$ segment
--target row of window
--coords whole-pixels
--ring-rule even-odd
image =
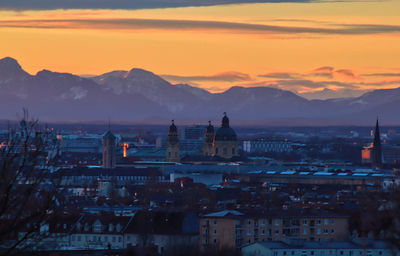
[[[373,254],[372,250],[368,250],[364,253],[365,250],[347,250],[345,251],[341,249],[337,255],[350,256],[360,255],[361,256],[365,255],[368,256],[372,256]],[[327,250],[321,250],[317,251],[311,250],[303,250],[300,252],[302,256],[315,255],[318,251],[320,256],[329,255],[334,255],[333,252],[335,250],[330,249],[329,251]],[[278,256],[283,255],[285,256],[290,254],[291,255],[295,255],[295,250],[290,250],[292,251],[279,251],[274,251],[273,256]],[[383,250],[379,250],[376,255],[383,255]]]
[[[335,229],[328,229],[327,228],[323,229],[323,231],[324,234],[329,234],[329,233],[333,234],[335,233]],[[318,235],[322,234],[322,229],[318,228],[316,231],[316,232]],[[248,229],[246,233],[247,233],[248,236],[252,235],[252,230]],[[307,229],[303,229],[303,235],[307,235],[308,234],[308,230]],[[236,236],[241,236],[241,232],[240,230],[236,230]],[[268,235],[271,236],[272,236],[272,231],[270,228],[268,231]],[[266,231],[265,229],[262,229],[261,232],[262,235],[265,235]],[[276,229],[275,232],[276,235],[279,235],[280,231],[280,230]],[[217,229],[213,229],[213,234],[217,235]],[[208,229],[205,229],[203,233],[206,234],[208,234]],[[292,234],[293,233],[298,233],[298,230],[293,230]],[[253,232],[256,234],[257,234],[257,232]]]
[[[315,220],[303,219],[302,222],[303,225],[309,225],[314,226],[315,224],[318,225],[322,225],[322,221],[324,225],[330,225],[328,224],[334,225],[335,223],[335,219],[322,219],[324,220],[319,219]],[[272,225],[272,219],[264,220],[266,219],[258,220],[254,220],[248,219],[247,221],[247,225],[251,225],[254,221],[254,226],[262,225],[264,225],[263,226],[267,224]],[[299,219],[286,220],[286,219],[282,221],[283,225],[290,225],[288,224],[295,225],[299,225]],[[275,225],[278,226],[280,225],[281,221],[280,219],[275,219],[274,222]],[[241,221],[237,219],[236,223],[237,227],[241,225]],[[213,224],[215,225],[217,224],[217,220],[212,220]],[[209,225],[209,220],[206,220],[206,224]]]
[[[101,241],[105,242],[114,242],[114,243],[118,241],[120,243],[122,242],[122,238],[121,236],[115,237],[117,236],[112,236],[110,240],[110,241],[108,236],[95,236],[89,237],[91,236],[72,235],[71,237],[71,241],[73,242],[78,241],[76,242],[81,242],[84,236],[84,240],[90,242],[94,242],[98,241],[101,242]]]

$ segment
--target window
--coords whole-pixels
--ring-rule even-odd
[[[213,223],[215,226],[217,224],[217,220],[214,220]]]
[[[279,226],[279,219],[276,219],[275,221],[275,225],[278,226]]]
[[[335,224],[335,220],[333,218],[331,221],[332,226],[333,225]]]
[[[75,241],[75,236],[73,234],[71,237],[72,242],[73,241]]]
[[[321,219],[317,220],[317,225],[321,225],[321,220],[319,220]]]
[[[311,251],[311,255],[314,255],[314,251]]]
[[[308,221],[307,220],[303,220],[303,225],[307,225],[308,223]]]
[[[321,229],[319,227],[317,230],[317,234],[321,234]]]
[[[283,251],[283,255],[286,255],[287,254],[286,251]]]
[[[263,228],[262,233],[263,236],[265,234],[265,230]]]
[[[261,226],[262,224],[264,227],[265,223],[265,220],[262,220],[261,222]]]
[[[275,230],[275,234],[279,234],[279,230]]]
[[[213,241],[215,245],[217,243],[217,239],[215,239]]]
[[[324,230],[324,234],[328,234],[329,232],[329,230],[325,228]]]
[[[332,235],[335,231],[334,229],[331,229],[331,230]]]
[[[329,224],[329,220],[328,219],[324,219],[324,225],[328,225]]]
[[[121,237],[118,237],[118,241],[119,243],[123,240],[122,239]]]
[[[251,220],[248,220],[248,225],[251,225]]]
[[[81,236],[79,234],[77,237],[77,241],[80,242],[81,240]]]
[[[112,242],[116,242],[116,237],[114,235],[112,238]]]
[[[307,229],[303,229],[303,234],[306,235],[307,235]]]
[[[226,155],[227,153],[227,148],[224,147],[223,150],[223,154]]]
[[[340,255],[343,255],[345,253],[342,251],[340,251]]]
[[[214,230],[214,234],[217,234],[217,230],[215,228]]]
[[[247,230],[247,235],[251,235],[251,230]]]
[[[116,226],[116,231],[119,232],[121,231],[121,225],[118,223]]]

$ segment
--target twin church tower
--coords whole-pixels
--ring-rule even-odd
[[[225,113],[222,119],[221,126],[215,133],[214,128],[211,124],[210,120],[205,133],[205,138],[203,150],[203,155],[209,157],[214,157],[214,156],[225,159],[229,159],[235,156],[238,156],[238,152],[237,137],[235,131],[230,127],[229,123],[229,119]],[[172,119],[172,123],[169,128],[166,153],[166,160],[170,162],[180,162],[179,149],[179,145],[178,130],[174,123]]]

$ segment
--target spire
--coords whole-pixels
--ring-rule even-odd
[[[377,116],[375,131],[374,134],[373,149],[372,160],[372,164],[374,168],[378,168],[382,167],[382,153],[380,136],[379,121]]]
[[[169,128],[169,133],[177,133],[177,128],[174,123],[174,120],[171,120],[171,124]]]
[[[209,134],[214,134],[214,128],[211,123],[211,121],[208,121],[209,124],[207,128],[206,129],[206,133]]]

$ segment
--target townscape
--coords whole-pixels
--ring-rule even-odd
[[[400,0],[0,0],[0,256],[400,256]]]
[[[399,219],[398,169],[400,157],[399,137],[395,129],[379,127],[379,120],[370,128],[325,128],[313,129],[278,128],[274,130],[243,128],[237,133],[227,113],[223,113],[221,124],[179,126],[173,119],[169,127],[126,129],[110,124],[101,126],[98,133],[83,130],[57,130],[24,117],[19,123],[8,125],[1,135],[2,196],[1,201],[1,251],[20,254],[36,251],[43,255],[268,255],[274,256],[295,255],[326,255],[365,256],[392,255],[398,251]]]

